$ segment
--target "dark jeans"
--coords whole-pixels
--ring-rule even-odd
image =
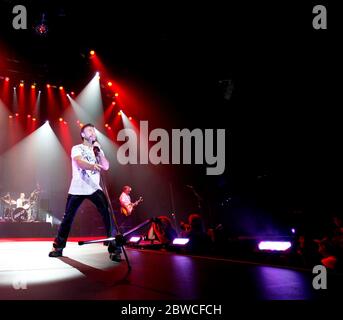
[[[97,208],[103,219],[106,231],[107,237],[114,237],[116,234],[113,217],[110,213],[109,207],[107,199],[105,195],[102,190],[98,190],[90,195],[74,195],[68,194],[65,213],[61,224],[59,227],[58,233],[55,239],[53,244],[54,248],[64,248],[66,245],[67,239],[76,213],[82,202],[86,199],[90,200]]]

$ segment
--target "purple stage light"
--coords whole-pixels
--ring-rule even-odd
[[[258,245],[259,250],[281,251],[285,251],[287,250],[291,247],[291,243],[288,241],[260,241]]]

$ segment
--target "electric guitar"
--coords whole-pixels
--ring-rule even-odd
[[[125,215],[125,216],[129,216],[133,213],[132,212],[137,205],[144,200],[143,199],[141,196],[136,202],[128,204],[127,206],[122,206],[121,209],[121,213]]]

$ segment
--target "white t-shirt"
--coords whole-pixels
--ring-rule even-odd
[[[18,208],[20,208],[24,206],[24,200],[23,200],[20,198],[18,198],[16,202],[17,209]]]
[[[128,195],[124,192],[123,191],[119,198],[121,206],[125,207],[131,203],[131,199],[129,195]]]
[[[89,195],[100,189],[101,191],[102,189],[100,186],[100,172],[96,171],[81,169],[73,159],[77,156],[81,156],[81,159],[88,162],[92,164],[96,164],[96,158],[92,147],[89,147],[83,144],[79,144],[72,147],[71,153],[72,163],[72,179],[68,193],[74,195]],[[103,151],[101,150],[102,155],[104,155]]]

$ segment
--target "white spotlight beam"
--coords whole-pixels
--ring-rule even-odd
[[[87,122],[97,123],[98,119],[103,117],[103,105],[99,77],[97,74],[92,79],[77,97],[76,102],[89,117],[89,121]]]

